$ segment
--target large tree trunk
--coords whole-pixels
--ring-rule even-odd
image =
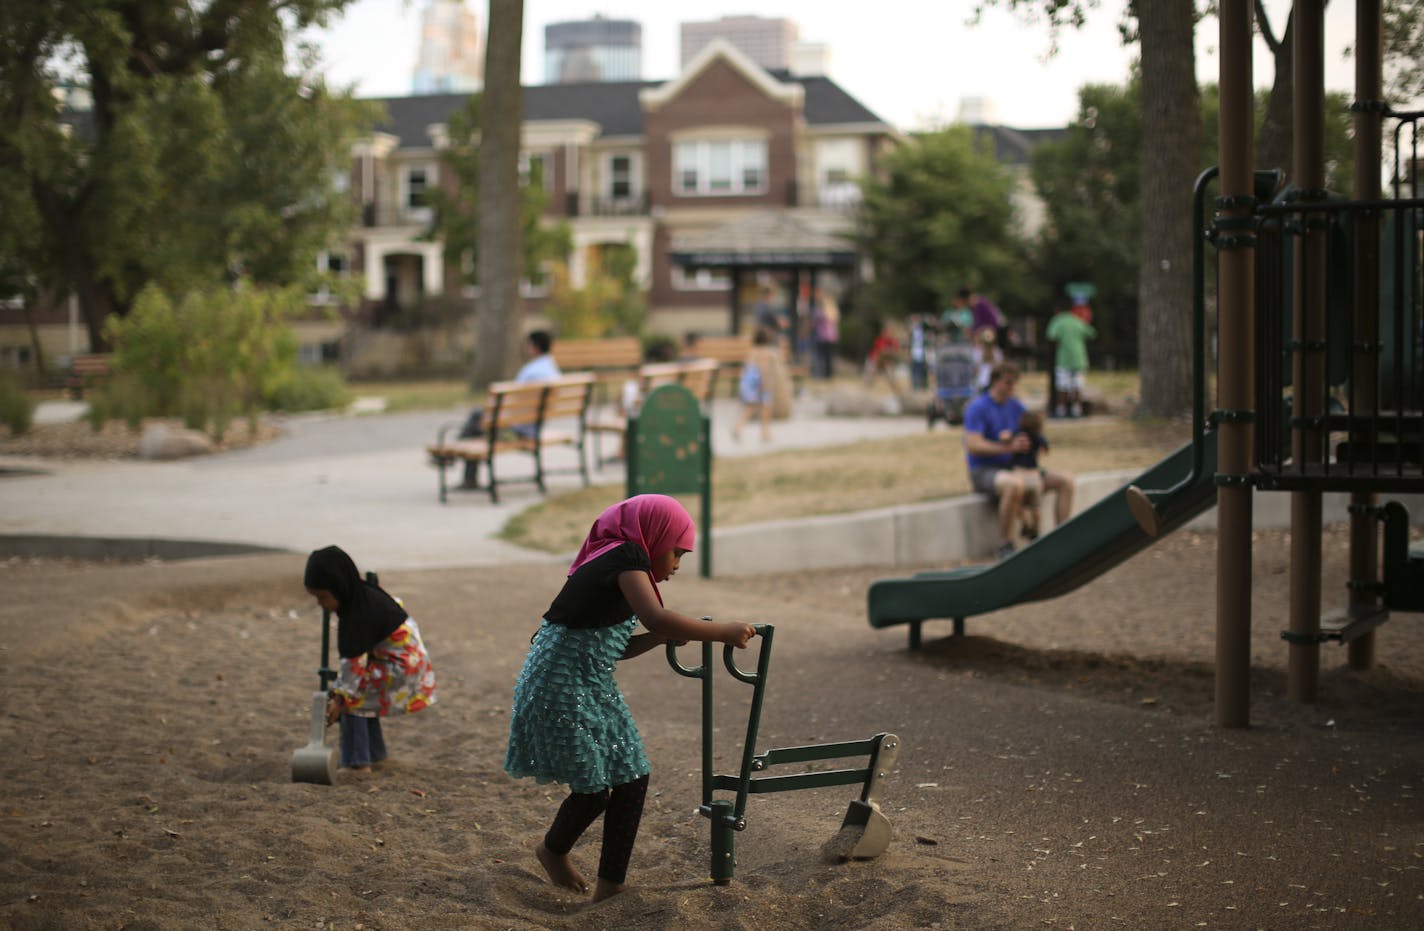
[[[1274,80],[1257,140],[1256,166],[1266,169],[1278,168],[1289,173],[1292,151],[1293,63],[1293,41],[1294,19],[1293,14],[1288,15],[1284,34],[1278,41],[1271,28],[1263,4],[1256,0],[1256,19],[1261,35],[1272,55],[1274,66]]]
[[[471,383],[477,390],[513,374],[519,362],[521,308],[519,286],[522,270],[522,220],[518,168],[522,123],[522,89],[520,81],[523,0],[490,0],[479,152],[478,225],[477,269],[480,292],[477,310],[477,338]]]
[[[1192,0],[1158,0],[1137,5],[1141,38],[1143,117],[1142,231],[1139,294],[1139,359],[1142,394],[1140,414],[1165,418],[1188,410],[1192,395],[1191,345],[1192,283],[1191,207],[1193,182],[1200,170],[1201,148],[1200,114],[1194,64]]]

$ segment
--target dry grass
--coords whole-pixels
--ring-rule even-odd
[[[970,492],[958,428],[907,437],[807,450],[788,451],[757,457],[716,460],[713,477],[713,527],[725,527],[770,520],[839,513],[946,498]],[[1145,468],[1188,439],[1188,430],[1175,422],[1095,421],[1050,421],[1047,433],[1053,447],[1044,464],[1078,473],[1114,469]],[[553,496],[519,514],[505,529],[503,538],[520,545],[554,553],[575,550],[586,534],[593,515],[622,497],[623,486],[615,483]],[[683,499],[690,512],[697,516],[700,503],[694,495]]]

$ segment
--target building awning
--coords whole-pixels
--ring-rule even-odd
[[[823,268],[853,268],[856,263],[856,254],[845,219],[841,217],[819,222],[783,211],[766,211],[748,215],[713,229],[674,232],[668,256],[672,263],[684,268],[793,270]]]

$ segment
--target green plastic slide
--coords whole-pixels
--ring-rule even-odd
[[[1201,469],[1192,477],[1193,451],[1190,442],[1141,474],[1136,479],[1001,562],[946,571],[922,572],[908,578],[877,580],[868,589],[868,619],[872,628],[911,624],[911,646],[918,646],[920,623],[932,619],[954,619],[958,631],[964,619],[1014,605],[1060,596],[1099,576],[1152,544],[1156,538],[1143,530],[1130,511],[1125,491],[1130,486],[1156,491],[1170,489],[1170,493],[1154,496],[1160,535],[1175,530],[1216,504],[1215,468],[1217,455],[1216,432],[1203,434]]]

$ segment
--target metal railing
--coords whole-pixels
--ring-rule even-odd
[[[1256,292],[1257,390],[1256,456],[1262,489],[1342,491],[1424,491],[1424,199],[1417,196],[1417,172],[1403,165],[1417,166],[1417,125],[1422,114],[1400,114],[1403,134],[1396,134],[1395,197],[1373,201],[1348,201],[1320,191],[1288,191],[1274,203],[1257,208]],[[1296,306],[1306,299],[1324,302],[1324,329],[1301,336],[1305,314]],[[1378,294],[1377,307],[1360,305],[1359,294]],[[1376,276],[1359,289],[1361,275]]]

